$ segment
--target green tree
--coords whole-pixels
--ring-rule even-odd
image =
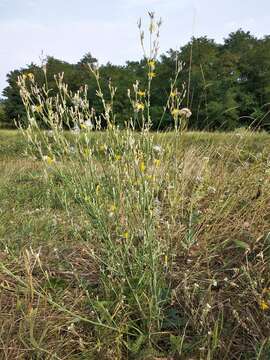
[[[229,34],[222,44],[218,44],[212,39],[205,37],[193,38],[178,51],[170,49],[166,54],[162,54],[157,61],[155,71],[157,75],[152,81],[151,94],[151,117],[154,129],[167,129],[172,127],[173,121],[169,112],[164,112],[164,106],[170,93],[171,81],[175,72],[176,56],[183,62],[183,68],[175,86],[180,90],[184,84],[187,96],[182,106],[191,108],[193,114],[189,122],[190,129],[211,130],[230,130],[243,126],[249,126],[270,130],[270,86],[269,82],[270,74],[270,36],[259,39],[248,32],[240,30]],[[148,68],[145,58],[138,61],[127,61],[125,65],[121,66],[108,63],[100,66],[100,82],[106,100],[110,98],[109,85],[117,87],[116,95],[114,101],[114,113],[117,124],[121,127],[129,119],[133,112],[130,102],[127,96],[127,89],[132,89],[134,84],[138,79],[140,89],[146,90]],[[46,65],[48,86],[52,89],[52,93],[56,91],[54,74],[64,72],[65,81],[68,85],[70,90],[76,91],[82,86],[87,85],[89,103],[99,115],[103,110],[101,101],[96,96],[97,84],[87,64],[96,67],[98,63],[96,58],[88,51],[76,65],[49,56],[45,59]],[[16,82],[18,75],[29,72],[33,72],[37,81],[41,86],[45,79],[41,68],[33,63],[24,68],[12,71],[7,76],[8,86],[4,89],[5,103],[5,111],[11,125],[14,119],[24,120],[25,116]]]
[[[2,127],[6,127],[8,122],[7,119],[6,111],[5,107],[5,103],[3,99],[0,99],[0,128]]]

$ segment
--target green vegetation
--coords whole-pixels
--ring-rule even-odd
[[[3,100],[0,99],[0,129],[1,127],[5,127],[14,126],[9,122],[8,122],[7,118],[5,105]]]
[[[100,68],[89,64],[90,75],[96,80],[98,110],[89,106],[86,87],[70,90],[61,73],[55,76],[53,93],[47,79],[47,66],[42,67],[46,84],[39,84],[38,75],[31,72],[21,74],[17,82],[26,118],[19,131],[1,130],[0,135],[0,218],[0,294],[1,312],[0,347],[4,358],[51,359],[202,359],[213,360],[226,359],[262,360],[270,358],[270,279],[269,275],[270,237],[269,226],[270,182],[269,135],[265,132],[256,133],[242,128],[228,133],[186,132],[193,117],[188,105],[189,86],[177,86],[182,65],[177,61],[175,75],[171,81],[161,120],[171,117],[171,132],[153,132],[157,125],[152,114],[155,76],[158,72],[157,54],[160,22],[155,21],[154,13],[150,13],[149,29],[150,49],[145,55],[146,84],[135,82],[127,97],[131,112],[123,125],[118,123],[116,89],[109,81],[108,95],[104,94]],[[139,23],[142,46],[144,51],[144,34]]]
[[[109,133],[93,133],[90,138],[97,144],[95,155],[84,170],[79,164],[73,172],[70,162],[65,170],[59,161],[48,166],[45,172],[43,163],[23,155],[28,147],[17,132],[0,131],[1,166],[0,189],[1,219],[0,235],[1,293],[1,352],[4,359],[16,358],[75,359],[125,359],[189,358],[228,359],[267,359],[269,355],[269,269],[269,215],[270,211],[269,154],[269,136],[242,131],[228,134],[187,133],[177,140],[177,148],[170,146],[176,139],[173,133],[153,135],[154,158],[145,159],[145,168],[130,159],[127,153],[112,160],[106,159],[103,144],[109,144]],[[152,288],[147,288],[151,269],[145,242],[147,236],[160,245],[155,250],[157,258],[158,315],[153,307]],[[117,253],[106,253],[95,211],[100,211],[98,219],[103,220],[115,248],[108,248]],[[151,215],[151,233],[143,233],[149,227],[142,223]],[[158,146],[166,149],[163,154],[157,153]],[[149,203],[141,203],[147,193]],[[118,136],[123,140],[127,135],[121,132]],[[89,172],[94,165],[97,173]]]
[[[160,124],[160,120],[163,112],[164,101],[170,92],[170,78],[175,69],[175,63],[176,55],[183,64],[183,68],[179,75],[176,87],[182,88],[182,84],[186,84],[187,96],[183,105],[192,109],[193,116],[190,122],[190,128],[198,130],[232,130],[239,127],[249,127],[269,130],[270,119],[269,114],[270,92],[269,82],[270,72],[270,36],[259,39],[240,29],[234,33],[229,34],[222,45],[206,37],[194,38],[178,51],[171,50],[160,56],[157,62],[155,71],[156,75],[152,83],[152,100],[151,113],[153,124],[153,128],[168,129],[174,125],[170,114],[166,113]],[[114,104],[117,123],[122,126],[128,120],[132,113],[132,108],[126,94],[128,88],[131,88],[137,79],[143,90],[147,85],[147,79],[145,75],[147,63],[145,58],[140,61],[127,61],[126,65],[119,66],[109,63],[100,67],[101,84],[106,98],[110,96],[107,84],[117,85],[117,91]],[[90,103],[98,113],[102,112],[102,107],[99,100],[95,95],[97,89],[95,79],[88,74],[87,63],[96,66],[97,60],[88,53],[76,64],[71,64],[49,56],[44,62],[47,68],[47,77],[49,88],[54,89],[54,95],[57,90],[54,79],[54,74],[64,72],[66,81],[70,90],[75,91],[85,84],[88,86],[87,97]],[[25,112],[19,93],[17,82],[18,76],[24,73],[32,72],[40,85],[44,82],[42,66],[31,64],[26,68],[13,71],[7,75],[8,86],[3,93],[5,97],[6,116],[13,126],[13,119],[25,120]]]

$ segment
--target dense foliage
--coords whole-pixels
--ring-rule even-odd
[[[184,106],[191,108],[193,115],[190,120],[190,129],[223,130],[232,130],[239,127],[249,127],[270,130],[270,118],[269,114],[270,106],[270,35],[260,39],[242,30],[238,30],[227,37],[222,45],[206,37],[194,38],[177,52],[173,50],[161,55],[156,65],[156,76],[152,84],[151,115],[154,128],[169,129],[173,122],[169,113],[162,117],[163,109],[170,91],[170,80],[174,72],[176,55],[183,61],[183,69],[178,80],[178,88],[185,84],[187,95]],[[108,84],[112,82],[118,88],[114,103],[117,122],[121,126],[132,115],[132,108],[126,92],[138,79],[142,90],[147,84],[147,71],[146,60],[137,61],[127,61],[125,65],[121,66],[108,63],[100,67],[101,82],[105,96],[109,96]],[[88,95],[91,106],[98,112],[102,109],[100,101],[96,96],[96,83],[86,66],[87,62],[96,65],[98,61],[88,52],[76,65],[50,57],[46,58],[47,74],[49,87],[55,91],[56,87],[54,78],[54,74],[64,72],[66,82],[71,90],[75,91],[85,84],[88,84]],[[4,118],[9,120],[9,125],[14,124],[14,119],[25,119],[24,111],[16,81],[19,74],[31,71],[39,83],[44,83],[44,75],[40,66],[31,64],[25,68],[12,71],[7,75],[8,85],[3,92],[5,99],[4,103],[5,115],[1,104],[0,123]]]
[[[7,122],[5,107],[4,100],[1,100],[0,98],[0,127],[5,127],[9,125]]]

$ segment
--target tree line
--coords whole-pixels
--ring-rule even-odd
[[[219,44],[213,40],[206,37],[193,38],[178,51],[170,50],[158,58],[155,70],[156,75],[152,82],[151,109],[151,116],[153,128],[168,129],[172,127],[173,121],[169,112],[162,116],[166,102],[171,90],[170,81],[174,74],[176,56],[182,61],[183,67],[176,84],[180,89],[185,83],[186,95],[183,106],[192,109],[192,116],[189,121],[189,128],[199,130],[233,130],[240,127],[250,127],[270,131],[270,36],[258,38],[240,29],[228,35],[223,44]],[[147,87],[147,63],[145,58],[138,61],[128,61],[122,66],[109,63],[100,66],[100,78],[105,98],[110,96],[108,86],[109,82],[118,87],[114,104],[114,111],[117,123],[122,126],[132,114],[132,108],[126,91],[138,80],[142,89]],[[70,90],[76,91],[85,83],[88,87],[88,97],[90,105],[94,107],[97,113],[102,111],[100,100],[95,96],[97,88],[93,77],[85,65],[89,63],[95,66],[98,60],[88,53],[78,63],[73,64],[48,56],[46,62],[48,86],[55,93],[56,89],[54,74],[64,72],[65,81],[68,85]],[[7,76],[8,85],[3,91],[4,98],[0,101],[0,122],[3,126],[14,127],[14,119],[24,121],[26,118],[17,83],[18,76],[25,73],[34,73],[37,83],[44,84],[44,75],[42,71],[42,67],[32,63],[24,68],[11,71]]]

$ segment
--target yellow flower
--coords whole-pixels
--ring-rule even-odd
[[[116,210],[116,206],[117,205],[113,204],[111,205],[110,205],[108,210],[110,211],[108,212],[114,213]]]
[[[86,157],[89,157],[91,154],[91,150],[88,148],[84,148],[83,153]]]
[[[115,160],[117,161],[121,160],[121,155],[117,154],[115,156]]]
[[[87,128],[85,124],[81,124],[81,128],[84,129],[86,129]]]
[[[96,193],[97,195],[100,191],[100,187],[99,183],[96,187]]]
[[[269,309],[269,305],[263,300],[260,300],[259,303],[260,309],[264,311],[268,310]]]
[[[144,92],[146,91],[139,90],[138,93],[139,96],[144,97],[146,93]]]
[[[139,164],[139,168],[141,172],[144,172],[146,168],[144,161],[141,161]]]
[[[137,111],[142,110],[143,111],[145,106],[144,105],[142,102],[137,102],[135,105],[135,107]]]
[[[45,155],[44,157],[43,155],[43,159],[48,165],[52,165],[55,161],[55,159],[49,156]]]
[[[34,80],[34,76],[33,73],[29,72],[31,73],[28,73],[27,75],[30,80]]]
[[[148,74],[148,78],[151,79],[155,77],[156,77],[156,73],[152,71],[151,70]]]
[[[155,67],[155,60],[151,59],[153,60],[149,59],[151,60],[148,60],[148,64],[150,68],[154,69]]]
[[[154,164],[158,167],[160,164],[160,159],[154,159]]]
[[[176,108],[174,108],[171,112],[171,113],[173,117],[177,117],[179,114],[180,110]]]
[[[43,106],[41,103],[40,105],[34,106],[33,109],[34,112],[41,113],[43,108]]]
[[[170,96],[171,97],[175,97],[177,94],[177,92],[175,91],[171,91]]]
[[[180,109],[174,108],[171,112],[172,116],[175,117],[179,116],[183,118],[189,118],[192,114],[192,113],[189,108],[184,108]]]
[[[129,232],[127,231],[125,231],[122,235],[123,238],[128,239],[129,235]]]

